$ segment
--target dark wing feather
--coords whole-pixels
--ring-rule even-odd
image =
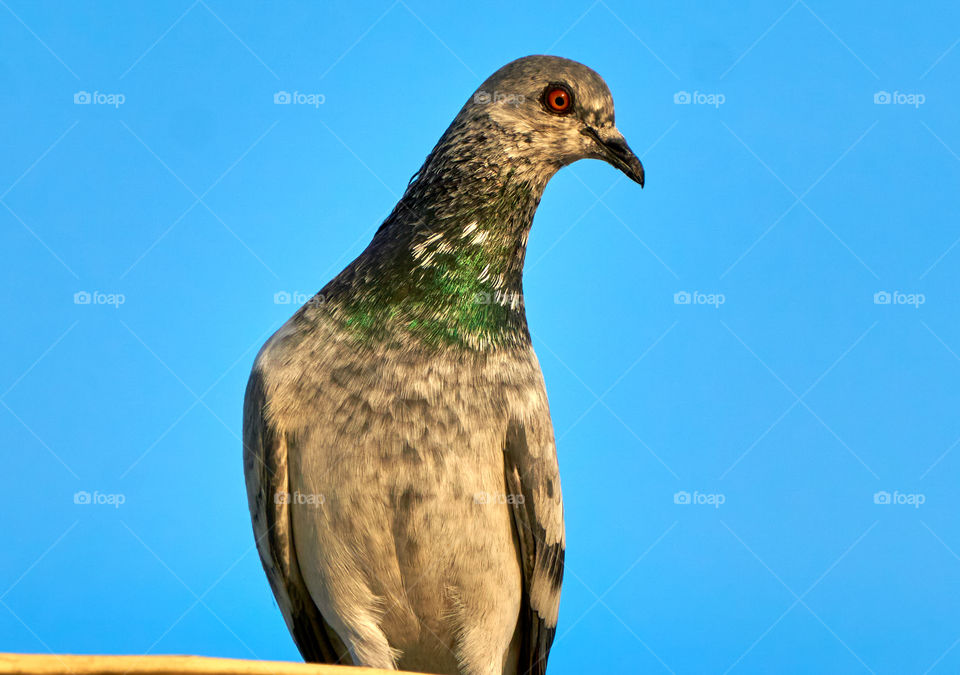
[[[518,673],[522,675],[545,675],[547,659],[556,631],[559,597],[563,574],[565,546],[563,534],[562,505],[556,457],[551,437],[549,443],[538,444],[537,452],[531,452],[526,427],[518,422],[510,422],[504,448],[506,485],[510,494],[520,554],[523,579],[523,593],[520,618],[522,634]],[[544,440],[551,432],[541,429],[540,440]]]
[[[273,592],[290,631],[303,658],[309,662],[351,665],[351,659],[342,642],[323,617],[313,601],[302,576],[295,548],[289,500],[276,497],[289,494],[288,465],[289,436],[274,428],[264,416],[265,394],[261,375],[255,369],[248,383],[244,406],[244,468],[248,492],[248,499],[258,551]]]

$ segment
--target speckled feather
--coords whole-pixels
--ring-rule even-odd
[[[543,377],[530,342],[522,298],[522,272],[528,234],[544,187],[557,169],[581,157],[611,158],[582,127],[615,144],[623,141],[613,125],[613,102],[601,78],[585,66],[557,57],[528,57],[504,66],[477,90],[518,94],[522,103],[467,101],[364,252],[299,311],[265,344],[255,362],[247,390],[244,414],[244,465],[256,541],[271,586],[297,645],[307,660],[472,675],[544,673],[557,622],[565,543],[559,470]],[[536,98],[545,86],[559,81],[569,86],[577,106],[575,118],[548,114]]]

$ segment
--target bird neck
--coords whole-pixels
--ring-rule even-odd
[[[454,345],[479,350],[530,343],[522,294],[522,275],[529,229],[548,177],[537,181],[513,172],[501,176],[488,166],[445,166],[441,171],[431,166],[428,160],[364,253],[324,293],[345,325],[364,339],[414,339],[436,346]]]

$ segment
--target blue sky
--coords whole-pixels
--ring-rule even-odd
[[[532,231],[525,280],[527,313],[546,379],[559,448],[567,517],[567,572],[551,672],[954,673],[960,666],[960,469],[959,128],[960,8],[954,3],[848,2],[632,3],[609,0],[538,3],[264,3],[206,0],[160,3],[38,3],[0,1],[0,147],[0,247],[3,263],[0,429],[7,480],[0,575],[0,651],[195,654],[298,660],[252,547],[241,465],[241,401],[256,348],[295,310],[282,294],[313,294],[360,251],[460,106],[487,75],[519,55],[548,52],[585,62],[607,79],[616,101],[618,125],[646,165],[645,191],[601,162],[581,162],[558,173],[546,191]],[[297,103],[274,104],[277,92],[297,93]]]

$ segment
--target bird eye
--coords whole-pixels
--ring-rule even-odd
[[[544,91],[543,98],[543,102],[548,111],[557,114],[565,114],[571,111],[573,100],[571,92],[566,86],[560,85],[549,85]]]

